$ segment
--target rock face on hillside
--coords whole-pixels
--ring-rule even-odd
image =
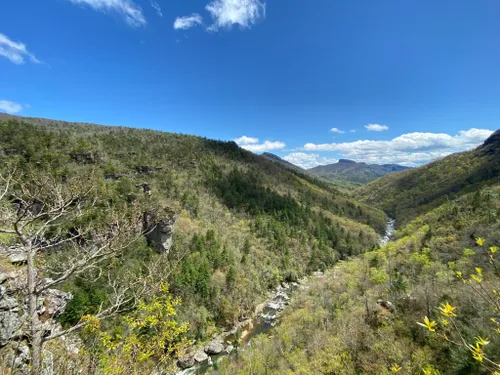
[[[3,347],[3,355],[2,359],[13,365],[14,373],[22,375],[29,374],[30,351],[26,339],[28,335],[27,328],[28,314],[28,306],[26,295],[22,293],[26,287],[26,268],[22,267],[14,271],[0,274],[0,347]],[[37,311],[46,335],[56,332],[62,328],[55,319],[64,312],[68,302],[72,298],[72,294],[54,289],[46,289],[39,298]],[[44,375],[53,375],[53,355],[49,350],[44,350],[42,364]],[[46,279],[41,283],[51,281]]]
[[[143,232],[145,235],[149,245],[154,245],[158,253],[168,253],[172,247],[173,241],[175,218],[174,214],[170,214],[158,220],[158,214],[154,212],[150,211],[143,214]]]
[[[28,309],[27,302],[20,292],[26,287],[26,275],[25,270],[21,269],[20,270],[3,275],[0,287],[0,346],[4,345],[11,340],[17,337],[21,338],[26,335],[23,331],[23,323],[27,321]],[[41,322],[46,325],[47,333],[59,328],[59,326],[54,319],[64,312],[67,304],[72,297],[72,294],[54,289],[47,289],[42,295],[38,302],[38,312]]]

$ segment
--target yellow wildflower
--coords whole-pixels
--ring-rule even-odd
[[[437,324],[435,321],[431,321],[426,315],[424,318],[424,323],[417,322],[417,324],[418,324],[426,328],[431,332],[435,332],[435,328]]]
[[[485,241],[483,238],[477,238],[476,240],[476,244],[479,246],[483,246],[483,245]]]
[[[457,309],[453,306],[448,303],[445,304],[441,304],[440,308],[438,309],[440,310],[442,315],[449,317],[453,317],[457,315],[453,312]]]
[[[394,373],[394,374],[399,372],[402,368],[402,367],[396,364],[394,364],[391,369],[392,373]]]
[[[476,337],[475,340],[476,338],[476,345],[483,346],[488,345],[489,343],[488,339],[484,339],[480,337]]]

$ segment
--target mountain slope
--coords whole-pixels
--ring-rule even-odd
[[[262,156],[271,161],[284,167],[295,171],[301,173],[307,173],[307,170],[306,170],[287,161],[274,154],[266,152],[265,152],[260,156]]]
[[[362,201],[380,208],[398,220],[400,224],[409,221],[420,214],[424,213],[457,196],[476,190],[482,186],[498,182],[500,178],[500,131],[498,130],[480,146],[473,150],[454,154],[421,167],[396,174],[383,177],[357,189],[355,196]]]
[[[293,280],[313,271],[329,267],[337,261],[363,252],[377,245],[380,233],[384,231],[386,216],[383,212],[356,201],[315,178],[289,171],[262,157],[241,149],[233,142],[220,142],[192,136],[120,127],[109,127],[33,118],[10,117],[0,122],[0,154],[2,170],[15,167],[19,180],[50,174],[62,190],[76,176],[85,176],[108,205],[123,205],[145,214],[169,212],[166,222],[175,222],[173,244],[167,257],[172,260],[168,273],[171,292],[182,299],[178,314],[178,320],[191,322],[191,339],[203,340],[221,328],[251,314],[255,306],[263,300],[268,290],[283,280]],[[70,301],[66,314],[60,319],[64,323],[77,322],[86,311],[98,308],[107,292],[100,284],[87,283],[84,279],[74,278],[66,287],[75,297]],[[119,262],[125,266],[152,259],[148,251],[159,245],[143,242]]]
[[[408,167],[392,164],[378,165],[374,164],[358,163],[352,160],[340,159],[338,163],[318,166],[308,170],[308,172],[312,174],[337,184],[341,185],[360,186],[390,173],[403,171],[409,169]]]
[[[337,265],[294,298],[270,336],[255,340],[249,348],[241,352],[239,360],[221,363],[219,374],[258,375],[287,373],[300,374],[365,374],[369,375],[390,374],[490,374],[461,342],[474,343],[479,335],[491,339],[484,356],[496,362],[500,362],[498,326],[490,317],[498,315],[497,309],[482,298],[488,298],[499,303],[495,286],[500,280],[493,261],[498,261],[497,249],[500,242],[500,184],[494,184],[447,202],[419,217],[397,232],[396,237],[388,245]],[[434,322],[434,333],[416,323],[424,321],[425,317]],[[443,307],[445,303],[453,307],[454,313],[444,317]],[[460,329],[450,329],[451,321]],[[484,245],[480,244],[477,238],[484,238]],[[480,272],[482,281],[476,277]]]

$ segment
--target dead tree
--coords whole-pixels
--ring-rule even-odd
[[[140,228],[141,213],[138,208],[132,205],[118,209],[99,196],[92,184],[92,179],[83,178],[61,181],[50,175],[31,177],[25,175],[16,180],[12,173],[7,177],[1,177],[0,200],[0,233],[8,234],[10,239],[9,246],[1,250],[20,255],[26,260],[27,281],[25,291],[28,308],[27,334],[31,355],[31,375],[41,374],[42,350],[45,342],[68,334],[81,328],[86,323],[82,321],[64,330],[52,331],[39,317],[37,306],[43,292],[55,287],[77,275],[93,272],[99,277],[106,277],[106,272],[103,268],[104,263],[112,258],[120,256],[122,252],[142,235]],[[153,274],[157,274],[154,264],[149,266],[149,274],[138,277],[130,277],[126,281],[113,279],[107,275],[110,290],[109,301],[105,306],[101,306],[95,316],[101,320],[133,308],[141,297],[148,293],[148,286]],[[39,261],[49,252],[60,254],[57,265],[49,270],[44,268],[46,263]],[[52,278],[43,278],[49,273]]]

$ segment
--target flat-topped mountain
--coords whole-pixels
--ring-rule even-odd
[[[352,185],[357,186],[365,184],[390,173],[403,171],[410,168],[395,164],[387,164],[381,165],[373,164],[369,164],[362,162],[357,162],[347,159],[340,159],[337,163],[319,166],[309,169],[308,172],[314,175],[340,185]]]

